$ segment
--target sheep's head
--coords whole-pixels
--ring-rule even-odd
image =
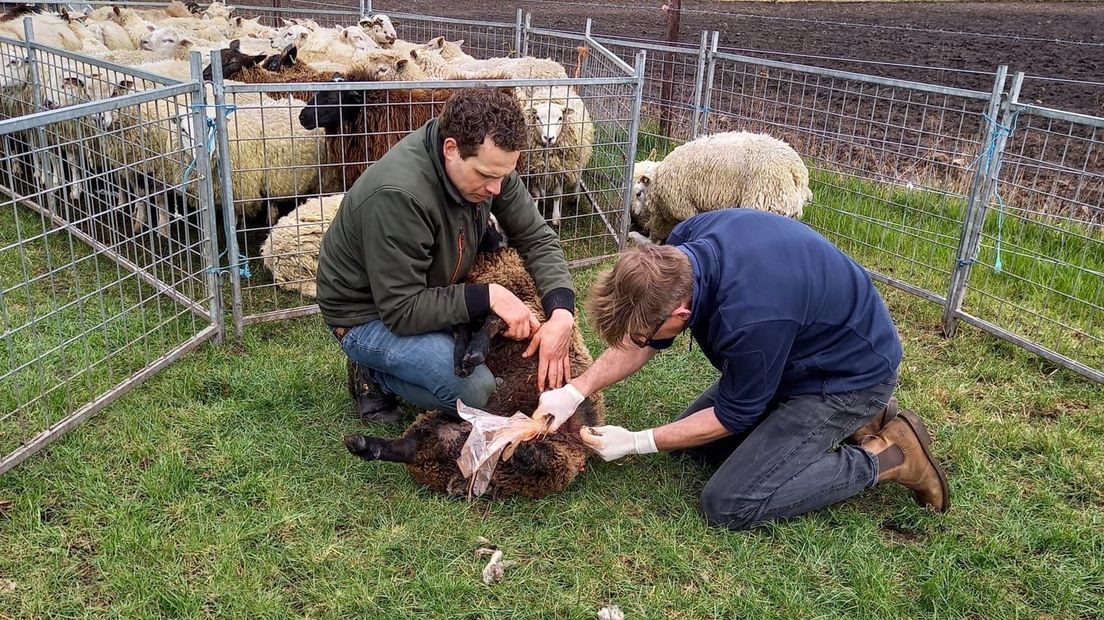
[[[175,29],[167,27],[158,27],[148,24],[147,30],[142,36],[140,42],[140,49],[153,52],[162,52],[174,54],[185,52],[194,44],[190,39],[181,36]]]
[[[47,109],[55,109],[88,101],[89,95],[84,76],[76,74],[71,74],[63,76],[56,88],[46,88],[47,99],[43,103]]]
[[[299,122],[306,129],[311,130],[322,128],[328,134],[342,133],[343,126],[354,121],[362,111],[361,107],[364,102],[364,92],[357,90],[343,90],[341,91],[321,91],[314,94],[300,113]],[[343,75],[334,74],[332,81],[336,83],[341,83],[346,81]]]
[[[397,39],[397,33],[389,17],[383,14],[378,14],[362,19],[357,25],[371,36],[380,47],[390,47]]]
[[[279,72],[295,65],[297,61],[297,47],[290,45],[282,51],[282,53],[269,56],[263,61],[262,66],[264,69],[272,72]]]
[[[547,147],[554,146],[560,138],[565,120],[569,122],[574,113],[573,109],[551,100],[537,101],[529,109],[530,118],[535,118],[535,128],[537,132],[542,146]]]
[[[311,33],[310,29],[306,26],[298,24],[294,24],[278,30],[276,34],[271,40],[271,46],[276,49],[282,50],[289,45],[294,45],[301,46],[307,40]]]
[[[207,9],[202,12],[202,19],[212,20],[213,19],[219,19],[228,20],[234,8],[220,2],[212,2]]]
[[[240,52],[240,40],[230,41],[229,47],[219,51],[224,79],[230,79],[242,71],[249,69],[266,60],[267,56],[263,54],[253,55]],[[203,71],[203,80],[208,81],[213,80],[213,71],[209,64]]]
[[[115,82],[111,82],[103,80],[97,80],[91,88],[97,92],[92,95],[92,99],[118,97],[134,89],[135,83],[129,79],[122,79]],[[118,122],[123,113],[122,109],[109,109],[96,116],[96,122],[99,127],[106,130],[113,129]]]
[[[0,87],[5,88],[11,88],[26,85],[30,83],[29,62],[26,57],[16,56],[7,59],[0,71]]]
[[[361,28],[357,26],[342,28],[337,38],[342,42],[358,50],[367,51],[379,49],[379,46],[373,37],[372,37]]]
[[[258,18],[249,19],[239,16],[230,20],[229,33],[229,38],[248,37],[272,40],[277,34],[277,30],[259,23]]]
[[[639,217],[644,213],[644,204],[648,189],[654,177],[659,162],[654,161],[655,151],[653,150],[652,159],[636,162],[633,169],[633,189],[632,212]]]

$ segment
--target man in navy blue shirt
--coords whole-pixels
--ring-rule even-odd
[[[800,514],[843,500],[878,482],[894,481],[912,490],[919,504],[941,512],[950,506],[946,478],[932,455],[927,430],[913,411],[898,411],[893,394],[902,350],[895,326],[868,273],[836,247],[803,223],[753,209],[730,209],[694,216],[676,227],[665,244],[626,249],[615,267],[598,278],[587,299],[588,317],[609,347],[590,369],[564,387],[544,393],[535,417],[550,416],[555,427],[571,416],[583,398],[634,373],[687,327],[721,377],[673,423],[635,433],[614,425],[583,430],[583,440],[607,461],[628,455],[675,450],[719,465],[700,498],[703,512],[711,523],[739,529]]]

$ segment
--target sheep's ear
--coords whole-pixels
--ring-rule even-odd
[[[346,81],[344,77],[341,73],[335,72],[331,77],[331,81],[334,82],[342,82]]]
[[[284,18],[280,18],[281,23],[286,27],[293,25],[293,24],[286,19]]]
[[[563,115],[565,118],[574,115],[575,111],[573,108],[569,107],[564,107],[563,110]]]
[[[650,177],[646,175],[642,175],[640,178],[640,182],[645,185],[649,185],[651,181]]]
[[[408,62],[408,59],[401,59],[396,62],[396,71],[400,73]]]
[[[657,148],[652,148],[649,155],[648,160],[649,161],[656,161],[657,155],[658,157],[658,152]]]
[[[229,44],[228,49],[234,52],[239,52],[241,43],[240,39],[234,39]]]
[[[236,26],[241,27],[243,23],[243,17],[240,16],[233,19]]]
[[[281,60],[283,65],[289,67],[293,65],[297,62],[297,47],[293,45],[289,45],[281,52]]]
[[[418,58],[418,54],[416,50],[415,49],[411,49],[409,53],[411,59],[413,60],[417,60]]]
[[[152,32],[156,30],[156,27],[152,24],[147,24],[147,30],[148,32]]]
[[[460,39],[452,42],[457,46],[461,46],[465,43],[465,39]]]
[[[77,76],[66,76],[63,80],[63,84],[67,86],[73,86],[81,88],[85,86],[84,80]]]
[[[193,40],[186,38],[180,39],[179,45],[184,48],[191,48],[194,44]]]
[[[304,41],[308,38],[309,34],[308,32],[301,32],[298,37],[300,40],[304,40]]]

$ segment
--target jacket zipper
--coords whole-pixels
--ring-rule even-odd
[[[464,250],[464,230],[463,223],[461,223],[458,238],[458,256],[454,271],[450,280],[450,285],[455,284],[462,265]]]

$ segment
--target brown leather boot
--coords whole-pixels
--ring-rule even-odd
[[[845,440],[846,444],[861,445],[864,440],[868,437],[879,433],[887,423],[897,417],[898,413],[898,401],[896,397],[891,397],[886,407]]]
[[[892,481],[912,490],[917,503],[938,512],[945,512],[950,506],[950,495],[946,476],[930,452],[931,439],[924,425],[915,413],[907,409],[901,411],[896,418],[888,422],[880,433],[869,437],[862,443],[862,448],[877,456],[895,448],[902,453],[879,456],[879,462],[901,461],[897,465],[884,468],[879,474],[878,482]]]

